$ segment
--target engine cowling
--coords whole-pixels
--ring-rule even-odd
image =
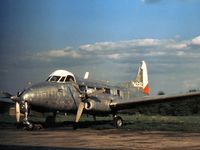
[[[98,100],[88,99],[88,100],[85,104],[85,106],[84,106],[86,110],[91,111],[102,111],[106,112],[111,111],[109,104],[110,104],[110,100]]]

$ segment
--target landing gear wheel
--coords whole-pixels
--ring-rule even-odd
[[[33,130],[39,130],[43,129],[43,125],[41,124],[34,124]]]
[[[114,116],[113,122],[115,127],[117,128],[121,128],[123,124],[123,120],[120,116],[116,116],[115,118]]]
[[[34,125],[30,123],[28,124],[27,124],[24,126],[23,130],[32,131],[34,127]]]

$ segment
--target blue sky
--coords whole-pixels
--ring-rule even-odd
[[[0,90],[4,90],[12,92],[16,92],[21,90],[26,86],[29,81],[36,83],[42,81],[55,69],[66,69],[75,73],[80,76],[84,75],[85,71],[90,71],[91,78],[116,82],[127,81],[135,77],[137,67],[141,60],[146,60],[148,67],[151,92],[155,94],[160,90],[170,93],[183,92],[193,88],[200,88],[200,52],[200,1],[198,0],[58,0],[0,0],[0,72],[1,76],[0,83]]]

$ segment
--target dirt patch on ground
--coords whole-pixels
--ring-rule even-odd
[[[122,149],[145,150],[153,150],[157,149],[162,150],[181,150],[186,149],[195,150],[200,149],[200,133],[193,133],[173,132],[151,131],[141,131],[141,132],[129,130],[121,129],[106,129],[102,130],[88,129],[82,129],[74,130],[67,128],[63,128],[61,129],[51,129],[39,131],[25,131],[14,129],[0,129],[0,149],[13,149],[11,150],[20,149],[40,149],[44,150],[49,149],[49,150],[56,149],[72,149],[70,150],[84,149],[82,150],[89,149],[91,150],[96,149]]]

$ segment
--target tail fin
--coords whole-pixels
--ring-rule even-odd
[[[149,93],[148,79],[148,75],[147,68],[145,61],[142,61],[140,66],[139,66],[137,74],[135,80],[132,81],[133,86],[140,89],[140,87],[143,91],[143,93],[148,95]]]

